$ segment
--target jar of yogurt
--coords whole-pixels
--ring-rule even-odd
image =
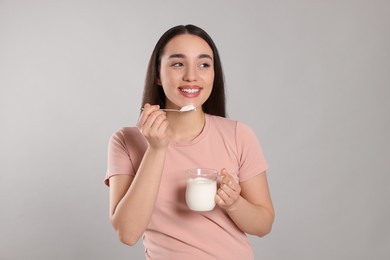
[[[215,197],[217,190],[217,185],[218,171],[214,169],[200,168],[195,168],[186,170],[187,177],[186,194],[186,202],[189,208],[194,211],[208,211],[212,210],[215,206]]]

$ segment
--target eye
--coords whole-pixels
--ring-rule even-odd
[[[210,66],[210,64],[206,63],[201,63],[200,66],[202,68],[209,68]]]
[[[184,64],[180,62],[176,62],[171,65],[173,67],[182,67],[183,65]]]

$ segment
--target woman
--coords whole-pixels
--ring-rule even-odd
[[[123,128],[114,133],[110,140],[108,152],[108,169],[105,181],[110,187],[110,220],[120,239],[125,244],[134,245],[142,235],[147,259],[198,259],[254,259],[253,252],[245,233],[259,236],[263,236],[270,232],[274,218],[274,212],[269,192],[266,175],[267,165],[254,132],[247,125],[225,118],[225,90],[221,63],[217,49],[213,41],[205,31],[193,25],[173,27],[162,36],[156,45],[149,62],[142,104],[143,108],[137,127]],[[217,205],[213,210],[202,212],[191,211],[185,203],[186,169],[198,167],[219,169],[221,179],[215,199]],[[164,112],[161,108],[179,109],[190,104],[196,107],[196,111],[182,112]]]

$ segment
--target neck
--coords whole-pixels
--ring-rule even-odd
[[[167,114],[167,116],[169,123],[169,130],[171,133],[173,140],[177,142],[188,142],[194,139],[202,132],[205,122],[205,114],[201,109],[196,111],[184,112],[183,113],[171,112]]]

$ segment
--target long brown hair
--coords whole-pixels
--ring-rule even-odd
[[[226,117],[226,107],[225,94],[224,77],[219,54],[217,48],[212,39],[203,29],[193,25],[178,25],[165,32],[158,41],[153,51],[148,65],[143,95],[142,106],[143,106],[147,103],[160,105],[160,107],[164,108],[166,104],[166,97],[162,87],[158,86],[157,81],[159,77],[161,58],[165,47],[168,42],[177,35],[188,34],[194,35],[199,37],[206,41],[212,50],[214,57],[214,79],[212,91],[208,99],[202,106],[203,111],[208,114],[219,116]]]

